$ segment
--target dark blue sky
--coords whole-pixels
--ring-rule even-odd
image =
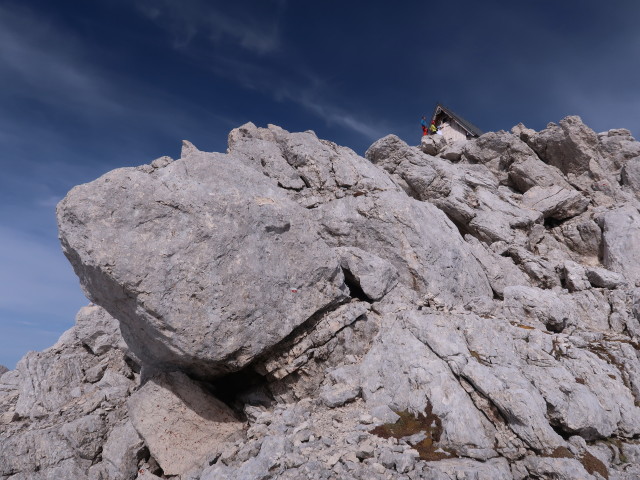
[[[319,136],[353,148],[361,155],[375,139],[393,132],[411,144],[420,141],[419,119],[440,101],[486,131],[510,128],[519,122],[537,130],[567,115],[577,114],[596,131],[625,126],[640,136],[640,2],[633,0],[607,2],[584,0],[514,2],[498,1],[417,2],[256,0],[252,1],[158,0],[0,0],[0,243],[0,363],[11,367],[28,349],[41,349],[53,344],[61,332],[72,325],[75,313],[86,301],[58,245],[54,214],[55,205],[73,185],[91,180],[113,168],[138,165],[165,154],[177,158],[181,139],[189,139],[202,150],[225,151],[228,131],[250,120],[262,127],[271,122],[291,131],[314,130]]]

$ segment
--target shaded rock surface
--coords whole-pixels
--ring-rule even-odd
[[[185,140],[180,160],[162,157],[140,167],[117,170],[71,191],[58,207],[61,243],[88,297],[97,305],[81,309],[75,326],[47,351],[27,354],[14,371],[0,371],[0,479],[122,479],[171,478],[184,480],[321,479],[639,479],[640,439],[640,211],[637,174],[640,145],[624,128],[596,134],[577,117],[568,117],[537,133],[523,125],[449,145],[434,137],[413,148],[392,134],[375,142],[362,157],[311,132],[290,133],[278,127],[247,124],[230,132],[227,154],[202,152]]]

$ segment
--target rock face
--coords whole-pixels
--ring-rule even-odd
[[[568,117],[538,133],[522,125],[451,145],[434,138],[412,148],[392,134],[372,144],[364,159],[348,149],[317,138],[313,132],[289,133],[276,126],[261,129],[249,123],[230,132],[227,154],[202,152],[185,140],[180,160],[163,157],[136,168],[120,169],[72,190],[57,208],[61,242],[89,299],[97,305],[81,309],[75,326],[47,351],[27,354],[14,371],[0,371],[0,479],[132,479],[171,478],[184,480],[321,479],[633,479],[640,478],[640,274],[639,145],[624,128],[596,134],[576,117]]]
[[[145,363],[188,369],[203,377],[243,367],[264,350],[273,346],[311,316],[347,298],[338,257],[319,236],[307,211],[291,200],[264,176],[232,158],[195,152],[186,158],[149,172],[134,168],[113,171],[92,183],[75,187],[59,205],[60,234],[64,250],[71,261],[89,298],[120,319],[128,342]],[[119,207],[111,211],[100,207],[112,202]],[[97,244],[103,245],[99,253],[94,249]]]

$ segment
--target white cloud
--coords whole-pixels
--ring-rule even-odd
[[[14,6],[0,6],[0,76],[3,86],[3,96],[11,95],[19,98],[32,100],[66,109],[79,106],[97,108],[102,110],[117,108],[118,105],[109,100],[105,92],[106,85],[99,76],[86,67],[87,63],[80,41],[62,33],[52,25],[40,19],[30,10]]]
[[[254,53],[263,55],[275,52],[281,47],[280,28],[280,16],[285,5],[285,1],[271,2],[265,0],[264,5],[269,13],[257,12],[253,13],[251,9],[238,10],[235,15],[227,13],[229,8],[224,11],[212,7],[209,3],[196,0],[188,2],[175,2],[171,0],[138,0],[137,5],[142,14],[170,32],[173,37],[174,48],[182,48],[188,46],[196,35],[201,35],[206,38],[215,46],[224,41],[230,41],[243,48]]]

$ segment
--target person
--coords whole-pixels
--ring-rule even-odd
[[[432,120],[429,129],[431,134],[435,134],[437,132],[437,128],[435,124],[435,120]]]
[[[422,128],[422,135],[425,136],[427,135],[428,131],[428,125],[426,121],[426,117],[424,116],[422,116],[421,124]]]

